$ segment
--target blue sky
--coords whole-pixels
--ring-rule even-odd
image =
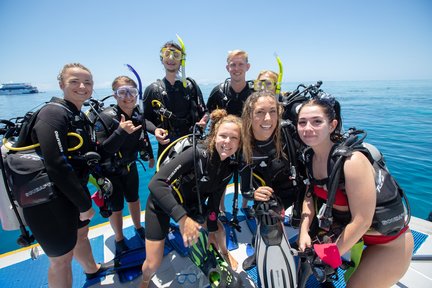
[[[57,90],[56,75],[65,63],[80,62],[92,70],[96,88],[108,88],[115,77],[122,74],[131,75],[123,64],[128,63],[135,67],[146,85],[165,74],[159,61],[159,49],[167,40],[176,40],[176,34],[180,35],[186,44],[187,56],[187,74],[201,83],[219,83],[229,76],[225,69],[227,51],[235,49],[243,49],[249,52],[251,67],[246,77],[253,80],[262,69],[278,70],[274,52],[279,55],[284,65],[284,82],[355,80],[391,80],[432,79],[432,0],[372,0],[352,1],[346,0],[264,1],[206,0],[174,1],[168,0],[156,1],[134,0],[115,1],[111,0],[77,0],[73,1],[47,0],[30,1],[24,0],[0,0],[0,82],[31,82],[42,90]]]

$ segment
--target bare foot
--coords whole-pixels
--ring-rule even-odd
[[[227,251],[227,253],[226,254],[222,254],[224,258],[231,267],[232,269],[236,271],[238,267],[238,263],[236,259],[232,256],[232,254]]]

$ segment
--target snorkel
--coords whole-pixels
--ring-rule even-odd
[[[185,71],[186,53],[185,46],[183,41],[180,36],[176,34],[176,36],[181,46],[182,52],[181,68],[182,80],[183,85],[186,89],[187,84]]]
[[[139,98],[139,105],[140,113],[143,113],[144,111],[144,102],[143,98],[142,83],[139,75],[136,71],[131,65],[127,64],[125,64],[128,68],[135,76],[137,79],[138,84]]]
[[[283,67],[282,62],[279,56],[276,53],[274,54],[278,63],[279,68],[279,72],[277,81],[275,94],[278,95],[281,91],[281,86],[283,75]]]

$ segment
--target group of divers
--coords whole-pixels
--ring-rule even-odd
[[[230,253],[227,245],[225,227],[238,229],[237,206],[239,188],[243,198],[241,206],[254,237],[250,240],[255,252],[242,262],[244,271],[256,266],[261,287],[303,287],[312,273],[322,285],[331,286],[339,268],[346,270],[344,276],[347,287],[390,287],[404,275],[409,265],[413,248],[413,237],[408,227],[409,206],[402,190],[388,172],[379,151],[373,145],[363,142],[365,131],[353,129],[343,132],[340,103],[320,88],[321,82],[307,86],[300,84],[293,92],[281,92],[282,64],[278,56],[279,74],[269,70],[262,71],[255,81],[246,81],[246,73],[249,69],[248,54],[241,49],[228,52],[226,68],[231,77],[212,90],[205,104],[198,84],[193,79],[185,76],[185,46],[178,36],[180,45],[172,41],[165,43],[160,51],[160,59],[166,73],[164,78],[149,85],[144,91],[138,73],[128,64],[137,81],[127,76],[119,76],[111,83],[116,104],[105,107],[103,101],[92,98],[93,84],[91,71],[80,63],[65,64],[57,78],[64,98],[54,97],[39,110],[17,119],[2,120],[3,143],[0,162],[6,191],[22,232],[19,242],[25,247],[36,240],[49,258],[48,287],[72,287],[72,257],[82,266],[88,280],[97,279],[112,266],[95,263],[87,235],[90,220],[95,214],[91,198],[97,203],[103,216],[108,217],[115,236],[116,260],[130,252],[123,235],[122,210],[126,200],[136,233],[145,243],[145,259],[135,265],[143,266],[140,287],[146,288],[162,262],[167,234],[176,228],[188,256],[207,277],[212,287],[242,287],[242,281],[236,272],[239,263]],[[142,160],[157,168],[148,185],[150,193],[145,208],[145,229],[141,224],[137,162]],[[284,211],[291,207],[290,225],[299,229],[298,239],[289,243],[284,231]],[[229,182],[234,182],[233,215],[228,220],[225,214],[224,193]],[[153,134],[158,142],[158,156],[154,157],[148,134]],[[88,181],[97,186],[99,190],[91,196],[87,185]],[[340,257],[349,251],[350,257]],[[89,107],[85,113],[80,110]]]

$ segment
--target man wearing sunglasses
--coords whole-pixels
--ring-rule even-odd
[[[209,96],[207,103],[207,107],[210,113],[214,110],[219,108],[227,110],[228,114],[233,114],[241,117],[244,102],[254,91],[254,81],[246,81],[246,72],[250,69],[250,65],[248,62],[248,55],[246,51],[240,50],[234,50],[228,52],[226,68],[231,77],[214,87]],[[225,211],[224,200],[223,198],[220,205],[220,217],[221,221],[227,221],[224,211]],[[251,215],[251,209],[247,204],[247,200],[243,199],[242,210],[246,215]]]
[[[158,143],[158,156],[162,153],[167,145],[171,142],[179,138],[192,132],[195,122],[202,127],[205,127],[207,120],[207,109],[203,99],[202,93],[199,87],[194,80],[188,77],[184,82],[178,76],[181,65],[186,59],[181,47],[172,41],[164,44],[160,51],[160,59],[165,69],[165,76],[162,80],[158,80],[147,87],[144,93],[145,109],[145,117],[157,127],[165,129],[163,133],[154,133]]]

